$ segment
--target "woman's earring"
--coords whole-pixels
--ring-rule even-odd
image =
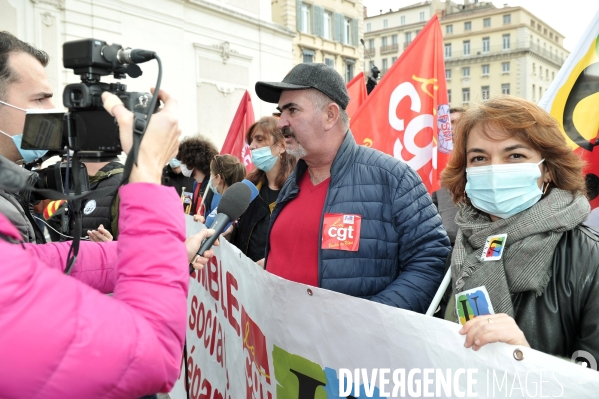
[[[543,190],[543,195],[547,194],[546,193],[550,182],[544,182],[544,186],[545,186]]]

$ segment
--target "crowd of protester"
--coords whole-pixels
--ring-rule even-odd
[[[529,347],[566,359],[579,349],[599,358],[599,236],[585,224],[590,211],[581,159],[569,148],[555,120],[535,104],[512,96],[502,96],[453,112],[454,148],[450,162],[442,173],[442,189],[431,196],[415,171],[394,157],[355,143],[345,110],[350,100],[342,76],[324,64],[306,63],[295,66],[281,82],[256,82],[256,95],[265,102],[277,104],[278,116],[263,116],[249,128],[244,138],[251,151],[254,168],[250,172],[236,156],[221,153],[209,139],[199,134],[180,142],[175,100],[163,91],[157,94],[165,105],[151,119],[130,176],[117,195],[95,203],[102,216],[84,223],[91,242],[83,242],[70,277],[61,273],[69,255],[70,242],[45,243],[32,218],[30,198],[0,185],[0,250],[11,265],[0,281],[2,304],[0,352],[13,367],[0,377],[0,391],[12,397],[33,397],[43,389],[46,398],[77,394],[81,397],[138,397],[170,389],[178,376],[184,336],[189,261],[199,270],[212,255],[211,249],[193,261],[202,240],[214,232],[206,229],[192,237],[184,237],[184,213],[209,227],[218,211],[219,198],[236,182],[248,184],[254,192],[249,207],[220,238],[228,240],[267,272],[294,281],[424,314],[441,285],[445,272],[452,276],[436,316],[461,324],[466,347],[475,349],[496,342]],[[20,169],[25,181],[36,177],[16,164],[35,156],[22,149],[15,138],[22,133],[26,108],[53,108],[51,90],[45,72],[48,55],[2,31],[0,38],[0,166]],[[103,94],[104,108],[117,119],[124,151],[131,149],[133,116],[114,95]],[[483,287],[494,312],[471,318],[460,312],[456,297]],[[97,164],[94,183],[120,185],[121,163]],[[37,340],[53,350],[36,350],[33,364],[18,366]],[[504,237],[501,246],[489,247],[489,237]],[[97,371],[93,380],[85,373],[91,361]],[[70,384],[53,384],[68,374]],[[39,306],[27,306],[34,294]],[[78,299],[65,305],[64,296]],[[54,372],[56,362],[66,365]]]

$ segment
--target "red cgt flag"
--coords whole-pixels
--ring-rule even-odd
[[[238,157],[245,166],[248,173],[254,168],[251,156],[251,152],[248,145],[245,141],[245,135],[250,126],[254,123],[255,119],[250,95],[247,90],[242,98],[233,120],[222,148],[220,154],[229,154]]]
[[[449,158],[449,154],[453,147],[450,122],[443,53],[443,40],[440,24],[435,14],[382,79],[350,121],[351,128],[357,143],[375,148],[405,162],[417,172],[431,194],[440,187],[439,177]]]
[[[364,72],[360,72],[357,76],[352,79],[347,85],[347,89],[349,94],[350,100],[346,110],[350,118],[351,118],[367,98],[367,93],[364,75]]]

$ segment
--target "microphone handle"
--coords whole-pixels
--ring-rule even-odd
[[[218,213],[215,219],[210,228],[215,230],[215,233],[210,237],[208,237],[202,241],[202,243],[198,251],[196,256],[189,265],[190,274],[194,272],[193,264],[195,260],[198,256],[203,256],[204,252],[210,249],[214,244],[214,243],[222,233],[229,222],[229,216],[223,213]]]

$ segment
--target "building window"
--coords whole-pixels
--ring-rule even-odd
[[[510,72],[510,62],[502,62],[502,73],[505,74],[509,74]]]
[[[366,26],[366,31],[369,32],[371,31],[371,23],[367,23]]]
[[[369,69],[367,70],[371,71],[374,66],[374,60],[370,60],[369,63]]]
[[[462,100],[463,104],[468,104],[470,101],[470,89],[468,88],[463,88],[462,91]]]
[[[396,56],[394,57],[392,57],[392,59],[391,63],[393,64],[397,61],[398,57]]]
[[[305,4],[302,4],[301,9],[301,22],[300,31],[304,33],[310,33],[310,28],[311,24],[310,23],[311,20],[310,15],[310,6]]]
[[[452,74],[452,70],[450,69],[445,69],[445,72],[446,80],[451,80]]]
[[[465,78],[469,78],[470,76],[470,67],[463,67],[462,70],[462,77]]]
[[[446,28],[446,34],[452,34],[453,32],[453,25],[447,25]]]
[[[482,86],[482,92],[481,90],[482,100],[488,100],[490,97],[490,87],[488,86]]]
[[[491,19],[489,18],[484,18],[483,21],[483,27],[490,27],[491,25]]]
[[[405,25],[406,23],[405,16],[401,16],[400,19],[400,23],[401,25]]]
[[[375,52],[374,47],[375,49],[375,40],[373,39],[369,39],[368,42],[368,48],[369,56],[373,56]]]
[[[510,49],[510,34],[504,34],[503,36],[502,34],[503,44],[503,49],[506,50]]]
[[[392,35],[391,38],[392,39],[391,43],[393,47],[393,49],[397,49],[398,47],[398,36],[395,34],[396,35]]]
[[[419,34],[420,32],[420,30],[416,30],[415,32],[415,36]]]
[[[355,61],[351,60],[346,60],[345,70],[345,74],[346,82],[348,82],[352,80],[354,76],[354,67]]]
[[[334,69],[335,65],[335,61],[334,58],[329,57],[325,57],[325,65],[327,65],[329,67]],[[373,61],[370,62],[373,63]]]
[[[535,101],[536,103],[536,96],[535,98],[536,92],[536,87],[534,83],[532,86],[532,101]]]
[[[533,27],[534,28],[536,24],[535,25],[535,21],[531,19],[531,27]]]
[[[501,84],[502,94],[506,94],[509,95],[510,93],[510,85],[509,83],[507,84]]]
[[[532,65],[532,75],[535,76],[536,76],[536,65],[534,62]]]
[[[309,50],[305,49],[302,51],[303,55],[303,62],[306,63],[310,63],[314,62],[314,56],[315,52],[313,50]]]
[[[542,75],[543,69],[541,65],[539,65],[539,78],[541,78],[542,80]]]
[[[447,90],[448,98],[448,103],[451,103],[452,101],[451,93],[451,89],[449,89]]]
[[[388,26],[388,21],[389,20],[385,19],[383,21],[383,28],[387,28]]]
[[[484,53],[488,53],[490,50],[490,38],[488,37],[484,37],[482,40],[482,52]]]
[[[424,21],[425,19],[425,14],[424,12],[420,12],[419,15],[420,21]]]
[[[543,90],[541,86],[539,86],[539,99],[540,99],[542,98]]]
[[[388,68],[388,60],[387,58],[383,58],[382,61],[382,74],[385,74],[387,72]]]
[[[548,69],[546,69],[545,74],[546,81],[547,80],[549,80],[549,73]]]
[[[482,65],[482,75],[484,76],[488,76],[490,73],[490,65],[488,64],[484,64],[486,65]]]
[[[350,44],[351,32],[351,20],[346,18],[344,18],[344,31],[343,44],[349,45]]]
[[[328,39],[332,39],[332,14],[329,12],[324,11],[323,28],[323,38]]]
[[[387,45],[387,37],[385,36],[384,35],[381,39],[382,50],[385,51],[386,51]]]
[[[555,73],[556,72],[552,71],[551,76],[552,82],[555,78]]]
[[[465,22],[464,25],[464,30],[466,31],[470,31],[472,29],[472,25],[470,21],[469,22]]]
[[[508,15],[503,15],[503,23],[504,25],[509,24],[511,24],[511,14],[506,14]]]
[[[451,43],[447,43],[445,44],[444,45],[444,52],[445,58],[451,58],[452,54]]]
[[[463,55],[466,56],[470,55],[470,40],[465,40],[467,41],[463,41]]]
[[[405,41],[407,44],[411,43],[412,39],[412,32],[406,32],[405,35]]]

